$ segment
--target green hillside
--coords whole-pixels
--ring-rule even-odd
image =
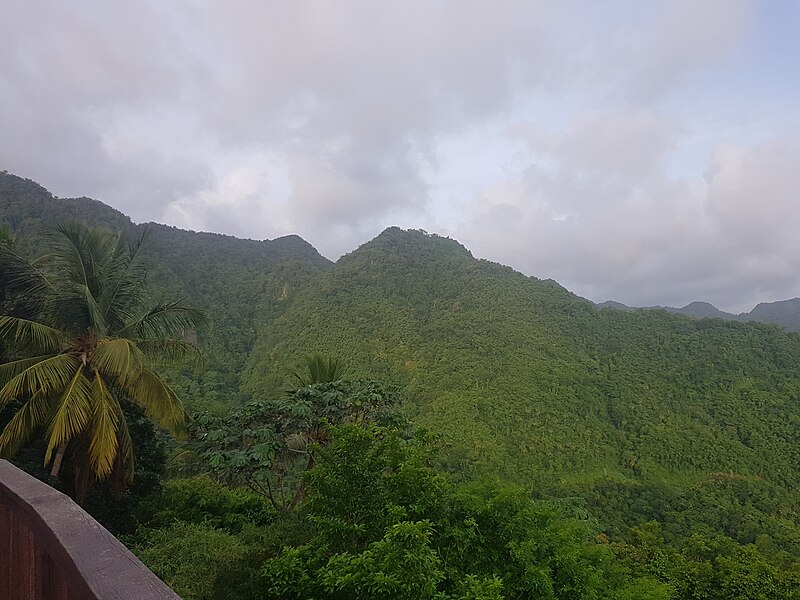
[[[681,593],[674,598],[783,598],[784,591],[745,596],[729,590],[716,595],[693,586],[691,576],[714,590],[712,572],[725,581],[749,581],[757,591],[763,578],[779,571],[794,582],[800,569],[800,336],[776,325],[711,318],[693,318],[659,309],[623,310],[599,307],[549,280],[538,280],[492,262],[476,259],[459,242],[420,231],[391,228],[332,265],[296,235],[260,242],[149,224],[154,282],[165,297],[180,297],[208,312],[213,322],[197,336],[209,359],[204,370],[173,372],[169,376],[193,412],[209,408],[222,412],[246,400],[270,401],[286,395],[288,371],[313,353],[341,360],[351,379],[375,380],[400,389],[403,412],[436,440],[436,454],[429,464],[467,485],[519,484],[523,491],[586,525],[593,543],[613,552],[633,575],[669,580]],[[0,223],[10,224],[24,253],[35,255],[41,248],[43,226],[64,219],[81,219],[116,230],[141,228],[119,212],[91,199],[59,200],[33,182],[0,173]]]
[[[665,523],[667,536],[688,536],[699,530],[724,533],[746,544],[762,533],[780,540],[782,550],[800,557],[799,499],[800,469],[800,336],[769,325],[708,319],[698,320],[657,310],[628,312],[597,308],[553,283],[530,278],[494,263],[475,259],[454,240],[393,228],[347,256],[300,295],[282,316],[260,333],[245,374],[245,391],[256,398],[267,397],[284,383],[281,367],[314,350],[344,358],[355,374],[373,374],[404,387],[408,411],[418,423],[441,436],[447,448],[448,469],[474,477],[493,476],[534,486],[542,496],[580,496],[608,532],[622,532],[655,518]],[[709,510],[692,512],[702,502]]]
[[[48,226],[62,221],[81,220],[97,226],[133,233],[147,227],[154,284],[166,298],[184,298],[211,317],[208,327],[197,335],[207,357],[208,367],[201,373],[185,372],[172,374],[172,378],[190,406],[237,403],[240,373],[255,340],[257,323],[268,323],[284,309],[295,290],[332,264],[297,235],[262,241],[244,240],[217,234],[192,232],[154,223],[136,225],[120,212],[98,201],[85,198],[73,199],[57,198],[31,180],[0,172],[0,223],[7,223],[17,236],[19,251],[30,256],[38,255]]]
[[[299,298],[259,339],[248,366],[246,390],[256,398],[283,383],[278,367],[311,350],[342,356],[362,373],[377,373],[404,386],[419,421],[444,434],[466,466],[483,465],[515,479],[557,475],[565,481],[597,475],[636,476],[658,479],[729,470],[788,485],[800,484],[800,337],[767,325],[691,319],[658,311],[625,312],[599,309],[551,283],[530,279],[508,268],[475,259],[457,242],[419,232],[390,229],[342,260]]]

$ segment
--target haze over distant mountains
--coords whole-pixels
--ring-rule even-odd
[[[596,304],[600,307],[630,311],[654,309],[661,309],[669,312],[697,318],[716,318],[739,321],[753,321],[778,324],[790,331],[800,331],[800,297],[781,301],[759,303],[750,312],[735,314],[720,310],[708,302],[696,301],[679,308],[666,306],[632,307],[616,301],[608,301]]]

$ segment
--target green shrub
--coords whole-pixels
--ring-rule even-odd
[[[244,488],[231,489],[206,477],[172,480],[165,483],[161,495],[142,503],[138,516],[141,525],[146,528],[164,528],[176,523],[198,524],[236,534],[241,533],[243,529],[253,526],[264,526],[273,521],[275,512],[264,497]]]
[[[177,523],[165,529],[150,530],[138,546],[134,547],[134,551],[147,566],[185,600],[212,600],[217,597],[215,590],[220,579],[227,576],[240,562],[247,552],[247,547],[236,537],[226,532],[196,523]]]

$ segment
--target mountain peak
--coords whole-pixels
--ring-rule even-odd
[[[733,318],[733,315],[723,312],[710,303],[702,301],[694,301],[679,309],[674,310],[676,312],[690,316],[701,317]]]
[[[298,235],[294,234],[290,234],[276,238],[268,242],[273,249],[283,252],[290,256],[301,257],[318,266],[323,267],[332,264],[327,258],[323,257],[313,245]]]
[[[343,260],[347,261],[354,257],[367,254],[372,256],[377,254],[387,257],[402,257],[406,259],[432,260],[461,260],[474,258],[470,251],[457,241],[451,238],[428,232],[422,229],[404,229],[394,226],[386,229],[377,236],[344,257]]]

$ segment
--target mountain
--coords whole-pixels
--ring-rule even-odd
[[[788,300],[766,303],[760,303],[744,317],[747,320],[775,323],[783,326],[790,331],[800,331],[800,297]]]
[[[443,435],[462,464],[522,480],[546,476],[567,480],[610,474],[620,477],[642,475],[666,480],[688,471],[698,474],[729,470],[792,485],[800,482],[800,450],[796,420],[800,418],[800,338],[767,325],[691,319],[659,311],[604,311],[560,288],[491,262],[477,260],[456,241],[393,227],[340,261],[313,285],[301,291],[290,307],[261,335],[249,360],[245,383],[249,396],[268,395],[283,384],[280,368],[312,350],[347,358],[359,374],[375,373],[404,387],[419,421]]]
[[[343,258],[312,285],[300,291],[291,306],[260,333],[243,379],[247,395],[264,399],[285,385],[281,365],[296,364],[302,355],[315,351],[344,358],[353,375],[379,377],[404,389],[407,410],[417,424],[438,435],[447,448],[447,467],[468,477],[491,476],[535,486],[542,494],[585,498],[589,508],[621,531],[654,518],[669,524],[670,535],[690,535],[698,515],[687,514],[694,502],[721,503],[731,509],[708,527],[718,530],[723,519],[736,521],[744,510],[776,536],[798,536],[800,459],[800,337],[765,324],[693,318],[657,310],[626,312],[599,308],[554,284],[526,276],[498,264],[476,259],[458,242],[420,232],[392,228]],[[740,540],[750,539],[735,524],[728,531]],[[800,553],[800,543],[785,546]]]
[[[620,310],[627,312],[638,310],[634,307],[630,307],[622,303],[615,301],[609,300],[609,301],[598,303],[595,305],[600,308],[610,308]]]
[[[671,313],[675,313],[697,318],[717,318],[726,320],[751,321],[780,325],[789,331],[800,332],[800,297],[788,300],[758,304],[753,310],[747,313],[734,314],[722,311],[709,303],[696,301],[680,308],[665,306],[631,307],[617,301],[607,301],[595,305],[601,308],[611,308],[628,312],[639,310],[664,310]]]
[[[259,242],[150,225],[156,281],[164,294],[182,294],[211,313],[215,323],[199,336],[210,357],[204,372],[174,374],[193,407],[228,405],[246,398],[263,399],[285,392],[287,368],[300,365],[303,357],[316,352],[341,359],[351,376],[377,379],[401,388],[406,414],[443,444],[442,466],[466,480],[497,479],[523,484],[542,497],[556,499],[582,518],[596,518],[600,530],[614,536],[633,536],[634,528],[656,520],[666,541],[689,540],[695,532],[727,536],[741,544],[759,544],[759,550],[788,565],[800,552],[800,336],[769,324],[689,317],[664,310],[619,310],[599,307],[551,281],[529,277],[497,263],[477,259],[457,241],[420,231],[390,228],[332,265],[297,236]],[[34,183],[7,175],[0,176],[0,219],[13,224],[23,244],[36,245],[39,225],[66,216],[123,228],[141,228],[116,211],[94,201],[55,199]],[[720,315],[708,304],[696,303],[683,308],[697,316]],[[759,313],[784,312],[796,303],[763,306]]]
[[[619,302],[613,301],[606,301],[595,305],[601,308],[612,308],[629,312],[639,310],[663,310],[670,313],[679,314],[696,318],[718,318],[728,320],[748,320],[743,318],[744,315],[736,315],[719,310],[714,306],[708,302],[696,301],[690,303],[683,307],[678,308],[676,307],[658,305],[643,307],[631,307]],[[770,322],[760,319],[750,319],[765,322]]]
[[[192,305],[208,313],[212,318],[208,327],[199,333],[199,340],[208,358],[209,367],[201,374],[184,371],[172,374],[172,380],[190,406],[219,402],[227,405],[239,401],[240,373],[255,340],[257,325],[267,324],[282,311],[295,289],[307,284],[316,274],[329,268],[332,263],[320,255],[308,242],[294,235],[271,240],[257,241],[210,233],[197,233],[155,223],[136,224],[120,212],[98,201],[85,198],[69,199],[57,198],[35,182],[0,171],[0,221],[8,224],[17,235],[20,251],[34,257],[42,248],[42,235],[48,226],[67,220],[84,220],[94,225],[135,234],[146,228],[149,238],[148,249],[153,268],[155,286],[163,296],[188,298]]]
[[[689,316],[700,318],[730,318],[734,316],[717,309],[711,303],[695,301],[679,309],[666,309],[668,310]]]

